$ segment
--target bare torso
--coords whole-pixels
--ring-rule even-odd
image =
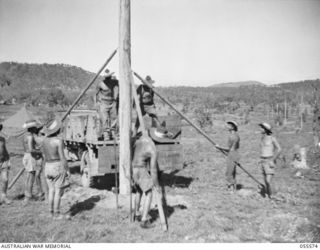
[[[269,135],[266,135],[261,138],[260,146],[261,152],[261,157],[272,157],[274,156],[275,148],[275,141],[274,137]]]
[[[228,139],[228,144],[229,152],[236,151],[239,149],[240,145],[240,138],[238,134],[238,133],[235,132],[231,134]]]

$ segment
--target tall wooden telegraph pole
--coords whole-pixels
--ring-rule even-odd
[[[119,34],[119,97],[120,101],[119,110],[119,122],[120,144],[119,148],[120,152],[119,167],[119,174],[120,194],[129,194],[130,190],[130,186],[129,179],[125,175],[125,171],[131,175],[130,169],[131,163],[131,107],[132,103],[131,86],[131,52],[130,29],[130,0],[120,0],[120,11]]]

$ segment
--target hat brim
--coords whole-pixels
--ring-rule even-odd
[[[261,126],[260,127],[269,132],[272,133],[272,132],[273,131],[268,128],[264,126],[265,125],[261,123],[257,125]]]
[[[225,123],[230,124],[237,130],[238,130],[238,125],[232,121],[228,121]]]
[[[51,135],[57,132],[61,129],[61,125],[62,125],[60,121],[56,120],[57,124],[54,128],[51,129],[46,127],[43,129],[44,134],[47,136]]]
[[[23,123],[23,128],[26,129],[33,128],[37,128],[37,129],[42,127],[42,125],[38,123],[28,123],[30,124],[25,123],[24,125]]]
[[[153,127],[149,129],[149,133],[151,138],[156,142],[161,143],[165,143],[172,142],[172,139],[170,138],[168,138],[167,133],[161,130],[159,130],[156,128]]]

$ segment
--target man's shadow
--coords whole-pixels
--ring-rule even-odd
[[[74,216],[79,213],[84,211],[88,211],[94,208],[96,203],[100,201],[101,199],[101,197],[97,195],[95,196],[93,196],[81,202],[76,203],[73,205],[71,207],[68,212],[69,212],[70,216]]]
[[[193,180],[193,178],[191,177],[186,177],[178,175],[175,175],[181,170],[175,170],[169,173],[160,172],[159,175],[159,176],[162,186],[175,187],[184,188],[188,188],[191,183]]]
[[[169,206],[167,203],[166,197],[165,186],[173,187],[188,188],[191,183],[194,179],[190,177],[179,176],[175,175],[181,170],[175,170],[169,173],[159,172],[160,186],[161,184],[162,200],[163,208],[165,215],[166,219],[168,218],[178,209],[182,210],[187,209],[187,206],[186,206],[182,204],[178,204],[173,206]],[[149,213],[152,222],[156,220],[159,216],[158,208],[157,207],[150,210]]]

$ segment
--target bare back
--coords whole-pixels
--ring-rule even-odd
[[[148,165],[152,158],[156,158],[157,156],[155,145],[153,141],[148,137],[142,137],[136,141],[135,146],[133,162],[133,165],[146,166]]]
[[[44,138],[43,141],[42,148],[44,156],[45,156],[46,162],[62,161],[66,161],[65,160],[63,149],[63,144],[62,140],[56,137],[51,137],[53,138],[48,137],[50,138]]]
[[[150,165],[150,171],[153,182],[156,187],[159,187],[158,171],[157,154],[156,147],[154,143],[150,137],[143,135],[142,137],[137,140],[135,144],[134,155],[132,165],[133,163],[133,167],[138,166],[143,167],[147,167],[149,163]]]
[[[23,144],[24,152],[26,153],[30,153],[34,150],[36,149],[36,142],[34,138],[34,135],[32,133],[28,132],[27,132],[23,138]]]

